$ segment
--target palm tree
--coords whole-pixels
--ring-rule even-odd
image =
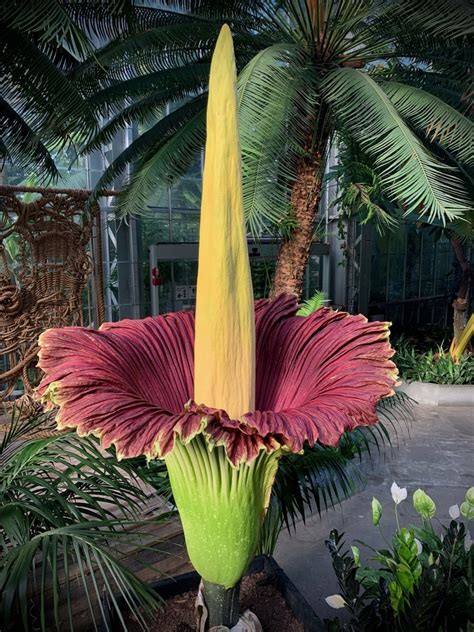
[[[204,117],[210,56],[221,24],[227,21],[233,30],[239,70],[239,99],[245,206],[249,226],[256,235],[271,226],[292,226],[289,236],[282,240],[272,291],[273,296],[285,291],[299,294],[317,215],[327,150],[338,134],[347,135],[371,158],[386,196],[406,209],[430,220],[454,221],[469,211],[470,201],[456,167],[445,165],[444,156],[468,166],[474,162],[474,125],[468,117],[468,95],[464,90],[471,66],[474,14],[463,0],[445,3],[440,0],[392,2],[388,0],[284,0],[277,2],[227,0],[218,3],[207,0],[184,0],[168,3],[167,10],[155,10],[155,25],[110,41],[76,71],[76,81],[95,84],[88,102],[108,120],[99,133],[82,149],[87,152],[108,142],[125,123],[148,122],[150,128],[113,161],[99,182],[98,189],[105,187],[131,163],[134,172],[122,195],[122,208],[129,213],[140,212],[157,186],[173,184],[186,171],[201,150],[204,137]],[[171,104],[169,115],[156,119],[164,104]]]
[[[249,227],[256,234],[276,225],[283,235],[272,292],[286,291],[299,293],[317,216],[327,149],[338,134],[348,135],[371,157],[386,196],[409,211],[448,222],[464,215],[471,203],[455,168],[445,164],[444,156],[466,165],[473,164],[473,125],[467,116],[470,103],[466,88],[471,67],[474,16],[465,0],[418,2],[414,0],[285,0],[275,1],[253,0],[178,0],[162,3],[163,8],[141,7],[131,0],[79,2],[36,1],[3,3],[0,15],[3,36],[0,63],[5,78],[0,94],[1,154],[52,178],[59,176],[50,147],[82,144],[85,153],[106,143],[127,123],[146,123],[148,129],[109,165],[96,189],[104,188],[131,163],[135,171],[122,197],[122,208],[129,213],[142,211],[155,187],[171,184],[184,174],[202,148],[210,56],[221,24],[227,21],[233,30],[240,72],[240,106],[245,205]],[[107,121],[99,132],[95,129],[100,115]],[[162,117],[163,106],[171,105],[169,115]]]

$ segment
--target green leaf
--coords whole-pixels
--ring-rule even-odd
[[[31,630],[31,587],[35,585],[39,611],[33,625],[46,632],[47,626],[46,611],[52,612],[59,627],[59,608],[63,603],[67,611],[64,627],[72,629],[74,618],[72,610],[72,590],[83,590],[93,618],[94,609],[106,593],[112,599],[114,595],[121,595],[133,610],[144,607],[143,615],[137,611],[137,616],[144,626],[144,616],[158,606],[158,597],[116,558],[116,543],[147,547],[148,537],[142,521],[137,532],[134,521],[143,509],[146,496],[134,467],[125,461],[119,463],[111,453],[100,450],[94,438],[79,439],[75,433],[56,433],[46,438],[29,438],[35,431],[51,422],[51,415],[40,415],[38,419],[22,420],[19,414],[13,413],[9,428],[0,441],[0,545],[2,552],[0,563],[0,592],[2,596],[2,615],[5,628],[20,626]],[[158,520],[166,520],[169,515],[163,514]],[[115,506],[115,516],[110,510]]]
[[[187,169],[202,146],[204,138],[205,103],[206,95],[201,95],[189,101],[155,124],[130,144],[106,169],[94,189],[96,196],[117,177],[124,172],[128,165],[138,160],[130,182],[119,200],[123,214],[140,214],[144,212],[152,189],[164,184],[169,185]]]
[[[304,145],[313,130],[306,124],[315,100],[314,76],[308,69],[307,51],[299,45],[286,43],[273,45],[259,52],[240,73],[238,80],[238,95],[242,159],[244,209],[250,230],[257,235],[268,226],[280,223],[288,216],[291,190],[296,178],[298,159],[302,154]]]
[[[474,507],[474,487],[470,487],[467,491],[465,497],[466,500],[468,504],[472,507]]]
[[[430,221],[436,218],[443,221],[452,220],[469,212],[472,204],[461,180],[454,169],[443,164],[425,148],[419,138],[411,131],[379,84],[367,74],[350,68],[331,71],[322,84],[322,92],[339,120],[350,132],[366,153],[374,159],[374,167],[389,198],[402,205],[406,211],[428,216]]]
[[[390,602],[395,614],[398,614],[403,603],[403,592],[402,588],[398,582],[393,579],[388,585],[390,597]]]
[[[459,160],[469,165],[474,165],[474,125],[473,121],[437,97],[419,88],[394,82],[384,82],[380,85],[388,95],[399,113],[416,127],[422,131],[431,142],[435,142],[454,154]]]
[[[29,123],[6,101],[0,97],[0,126],[2,130],[2,146],[0,149],[0,158],[12,160],[18,168],[27,168],[33,164],[46,175],[53,179],[58,177],[59,173],[55,165],[54,160],[50,152],[38,135],[37,131],[31,127]]]
[[[474,519],[474,508],[469,502],[465,501],[460,506],[460,511],[464,518],[468,520]]]
[[[204,141],[205,113],[201,98],[189,112],[180,113],[180,127],[174,131],[171,138],[162,137],[145,153],[140,161],[136,166],[129,183],[123,189],[119,199],[119,206],[122,215],[138,215],[143,214],[152,195],[159,187],[170,186],[178,180],[192,164],[200,154]],[[171,115],[159,122],[155,127],[165,127],[173,121]]]
[[[417,489],[413,495],[413,505],[415,509],[420,516],[425,519],[431,519],[435,515],[436,511],[436,505],[432,499],[421,489]]]
[[[299,316],[308,316],[324,306],[328,301],[324,292],[320,291],[316,291],[314,295],[310,298],[302,303],[299,307],[297,314]]]
[[[353,545],[351,548],[356,566],[360,566],[360,551],[358,547]]]
[[[407,592],[411,592],[413,588],[414,582],[410,569],[403,565],[399,565],[396,574],[396,578],[403,590]]]
[[[374,526],[378,526],[379,525],[382,514],[382,506],[380,502],[374,497],[373,496],[371,505],[372,507],[372,519]]]

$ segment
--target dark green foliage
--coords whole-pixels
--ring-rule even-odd
[[[233,31],[239,77],[239,103],[244,183],[244,204],[250,229],[257,234],[274,226],[283,227],[291,216],[291,193],[301,159],[310,152],[324,154],[331,137],[344,131],[371,156],[377,176],[377,184],[393,202],[430,219],[444,220],[464,215],[470,205],[458,169],[446,166],[444,159],[431,151],[432,143],[441,146],[471,164],[473,125],[465,115],[466,105],[460,95],[465,91],[472,56],[468,53],[472,17],[462,1],[447,13],[443,1],[430,0],[428,8],[410,0],[399,3],[343,0],[322,2],[313,13],[310,3],[288,0],[273,5],[260,1],[215,3],[190,0],[168,4],[166,11],[157,10],[154,22],[146,29],[138,28],[98,49],[77,72],[84,82],[91,81],[91,103],[97,104],[103,114],[112,116],[112,123],[83,149],[95,146],[125,120],[138,122],[161,115],[156,110],[166,97],[178,111],[183,107],[183,98],[203,94],[203,112],[207,87],[206,71],[220,26],[226,21]],[[119,158],[99,184],[105,186],[133,160],[135,169],[120,205],[125,213],[143,212],[145,200],[157,186],[168,186],[182,176],[199,151],[204,137],[204,116],[183,122],[183,135],[174,126],[173,118],[164,117],[163,128],[170,124],[171,134],[165,133],[163,142],[125,161]]]
[[[407,211],[443,220],[464,216],[470,205],[459,170],[473,162],[472,123],[466,115],[468,109],[467,88],[472,67],[472,12],[463,0],[451,0],[448,11],[444,0],[389,2],[326,0],[313,12],[310,3],[293,0],[271,3],[260,0],[215,2],[199,0],[179,0],[145,8],[130,0],[68,2],[61,0],[23,2],[14,0],[2,3],[0,22],[2,37],[0,68],[5,79],[0,96],[0,118],[6,129],[0,144],[0,153],[26,167],[33,166],[42,174],[57,177],[52,147],[81,145],[85,153],[108,142],[123,125],[155,124],[154,131],[115,160],[97,186],[108,186],[131,166],[132,175],[120,203],[124,212],[143,212],[147,199],[160,186],[168,186],[184,174],[201,150],[204,136],[208,66],[219,29],[227,21],[233,31],[238,71],[245,206],[249,227],[256,233],[276,227],[285,228],[291,215],[291,193],[301,159],[310,152],[320,152],[322,161],[332,135],[346,133],[371,156],[379,185],[394,204],[405,205]],[[199,99],[192,117],[184,101]],[[170,113],[158,124],[165,105],[170,104]],[[103,130],[97,131],[100,116],[104,122]],[[452,154],[460,164],[445,160]]]
[[[431,350],[420,352],[408,341],[402,337],[395,343],[396,353],[394,359],[402,379],[408,382],[417,381],[441,384],[474,384],[474,357],[467,355],[463,356],[457,364],[453,361],[449,352],[444,351],[442,345],[435,351]]]
[[[467,531],[465,525],[452,520],[448,527],[443,527],[442,537],[434,533],[431,526],[403,528],[394,533],[391,549],[375,551],[373,560],[377,565],[362,565],[346,550],[343,535],[334,530],[326,543],[332,556],[333,566],[350,619],[346,624],[337,619],[325,621],[327,630],[331,632],[343,631],[348,632],[405,632],[409,630],[424,632],[448,632],[471,629],[467,625],[474,623],[473,571],[474,567],[474,547],[465,547]],[[415,537],[422,544],[422,552],[418,554],[418,546]]]
[[[379,423],[374,426],[360,427],[343,435],[337,448],[333,448],[317,444],[312,447],[306,447],[303,454],[290,454],[282,457],[273,488],[271,502],[262,530],[259,553],[272,554],[280,531],[284,526],[290,530],[295,527],[297,521],[304,520],[315,511],[320,514],[361,490],[365,484],[365,477],[360,466],[363,458],[374,459],[383,451],[391,448],[392,442],[388,428],[389,426],[394,436],[402,429],[408,426],[412,417],[412,401],[404,394],[400,393],[381,402],[378,409]]]
[[[116,546],[135,543],[147,547],[147,535],[137,531],[136,521],[147,497],[140,480],[131,465],[126,462],[118,463],[113,455],[99,449],[97,441],[92,438],[81,439],[74,433],[55,433],[45,438],[35,437],[35,433],[48,422],[48,417],[43,415],[34,420],[23,422],[13,415],[10,428],[0,443],[0,607],[3,629],[54,629],[59,627],[59,605],[65,602],[68,615],[67,629],[74,629],[74,619],[71,607],[71,594],[80,590],[89,606],[107,594],[112,607],[116,608],[115,595],[120,594],[137,614],[138,625],[145,626],[145,617],[159,604],[157,595],[147,587],[119,561]],[[122,616],[117,608],[118,615],[123,624]],[[167,519],[164,513],[158,520]]]

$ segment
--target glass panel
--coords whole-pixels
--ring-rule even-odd
[[[417,230],[413,224],[407,234],[407,238],[405,268],[405,291],[403,299],[419,298],[420,286],[420,266],[421,244],[422,239],[421,232]],[[412,318],[412,311],[405,312],[405,319]]]
[[[256,258],[251,258],[250,260],[253,289],[255,299],[259,299],[267,297],[270,289],[275,267],[275,261]]]
[[[387,289],[386,283],[387,281],[387,276],[388,254],[377,254],[377,253],[372,256],[371,271],[371,279],[370,302],[385,302]]]

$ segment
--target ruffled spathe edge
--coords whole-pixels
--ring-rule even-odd
[[[274,301],[259,301],[256,305],[256,325],[257,341],[256,410],[245,414],[240,420],[230,419],[226,412],[192,402],[194,316],[187,312],[136,321],[124,321],[107,325],[99,331],[78,328],[50,329],[41,336],[40,367],[46,372],[37,394],[59,406],[58,428],[75,427],[80,435],[95,434],[105,448],[115,444],[119,458],[133,457],[143,454],[149,459],[166,457],[173,448],[176,435],[185,443],[201,432],[205,434],[210,448],[222,445],[232,466],[253,462],[261,450],[269,452],[279,449],[300,453],[306,442],[311,445],[319,441],[327,445],[336,445],[343,433],[358,426],[374,424],[377,420],[376,407],[379,400],[392,394],[397,374],[395,365],[389,360],[393,353],[388,340],[388,323],[370,323],[362,316],[352,316],[324,308],[307,317],[295,316],[297,307],[295,298],[280,297]]]

